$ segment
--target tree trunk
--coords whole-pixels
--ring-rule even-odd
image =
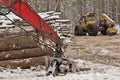
[[[0,61],[0,66],[3,67],[8,68],[17,69],[19,67],[22,69],[31,68],[29,67],[42,65],[45,66],[46,65],[49,59],[49,57],[45,56],[42,57],[37,57],[33,58],[21,59],[12,60]]]
[[[3,41],[0,42],[0,52],[14,50],[19,50],[29,48],[34,48],[38,47],[38,46],[37,42],[34,41],[32,37],[28,36],[24,37],[18,37],[7,40]]]
[[[47,56],[45,55],[49,56],[53,56],[53,51],[51,49],[47,48],[41,49],[43,48],[33,48],[31,49],[27,49],[19,50],[15,50],[4,52],[0,52],[0,61],[5,60],[19,59],[30,58],[30,57],[34,57]]]

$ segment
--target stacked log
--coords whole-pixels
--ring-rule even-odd
[[[7,40],[3,41],[0,42],[0,52],[4,51],[15,50],[19,50],[29,48],[34,48],[38,47],[37,41],[36,43],[33,38],[30,36],[26,36],[24,37],[18,37]]]
[[[5,38],[3,37],[14,36],[29,36],[29,34],[17,27],[18,28],[14,28],[4,29],[1,31],[0,32],[0,37]],[[27,28],[30,28],[30,30],[25,30],[32,34],[35,34],[35,30],[31,27],[27,27]],[[25,29],[26,27],[24,27],[22,28]],[[13,33],[13,31],[14,31],[14,32]]]
[[[35,57],[31,58],[21,59],[10,60],[0,61],[0,66],[7,68],[17,69],[18,67],[22,69],[30,68],[32,66],[37,66],[41,65],[45,66],[46,64],[47,61],[48,63],[49,57],[47,56],[43,56],[41,57]]]
[[[23,20],[18,19],[14,19],[14,21],[17,25],[26,26],[32,26],[30,24]]]
[[[17,59],[21,59],[33,57],[46,56],[46,55],[50,56],[54,55],[52,53],[54,52],[52,51],[48,48],[46,48],[43,50],[40,48],[33,48],[31,49],[27,49],[19,50],[15,50],[4,52],[0,52],[0,61],[7,60]]]
[[[3,41],[0,42],[0,65],[1,67],[12,68],[18,68],[16,67],[25,68],[30,68],[32,66],[36,66],[41,65],[45,66],[47,60],[46,59],[50,58],[47,56],[53,56],[53,50],[49,49],[51,48],[45,47],[43,48],[39,46],[37,42],[35,41],[33,37],[29,36],[25,36],[23,37],[18,37]]]
[[[46,61],[44,57],[47,56],[53,56],[53,52],[50,48],[44,47],[45,48],[40,47],[36,41],[34,41],[33,37],[29,36],[28,33],[27,33],[23,31],[19,28],[14,25],[15,27],[8,28],[10,27],[5,27],[6,29],[1,30],[0,33],[0,40],[1,38],[1,37],[4,38],[14,36],[26,36],[24,37],[18,37],[11,39],[3,41],[4,40],[0,41],[0,66],[10,68],[15,68],[19,67],[24,68],[28,68],[32,66],[39,65],[45,65],[45,61]],[[42,18],[45,20],[53,29],[54,27],[54,30],[59,32],[61,35],[59,36],[66,36],[66,33],[68,37],[69,36],[71,24],[70,26],[70,21],[65,19],[61,19],[62,17],[61,12],[56,12],[52,11],[54,12],[48,12],[44,14],[50,15]],[[36,35],[35,30],[35,29],[31,27],[32,26],[25,21],[17,18],[15,18],[13,22],[20,26],[25,30],[31,33]],[[5,24],[8,26],[13,25],[12,23],[8,24]],[[4,26],[2,24],[0,25],[4,27]],[[51,44],[53,44],[52,42]]]

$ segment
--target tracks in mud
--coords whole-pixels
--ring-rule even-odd
[[[94,37],[88,36],[75,36],[72,38],[72,42],[68,44],[68,47],[66,48],[65,55],[68,57],[73,58],[77,58],[78,60],[78,58],[86,60],[97,63],[102,63],[108,65],[117,66],[115,67],[120,67],[120,36],[118,35],[114,36],[92,36]]]
[[[95,55],[83,54],[85,55],[80,55],[79,58],[82,59],[94,62],[95,63],[100,63],[108,65],[117,66],[115,67],[120,67],[120,58],[118,58],[111,56],[105,55],[107,56]]]

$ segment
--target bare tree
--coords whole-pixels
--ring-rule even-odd
[[[120,0],[26,0],[29,1],[34,8],[35,9],[39,12],[44,11],[56,10],[57,11],[62,11],[64,15],[63,16],[71,19],[73,21],[71,21],[73,25],[75,24],[80,17],[82,15],[86,13],[93,12],[95,12],[97,15],[98,17],[100,13],[103,12],[110,16],[110,17],[118,23],[120,23]]]

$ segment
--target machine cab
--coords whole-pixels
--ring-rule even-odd
[[[83,15],[79,21],[82,26],[86,27],[90,24],[96,24],[96,18],[95,13],[89,13],[84,15]]]

